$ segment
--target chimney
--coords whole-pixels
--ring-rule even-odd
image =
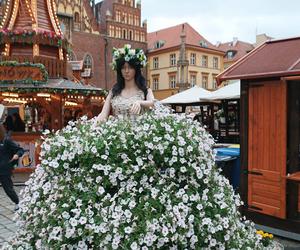
[[[233,37],[233,46],[237,46],[236,45],[238,41],[238,38],[237,37]]]

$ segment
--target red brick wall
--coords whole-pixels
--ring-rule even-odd
[[[89,79],[89,83],[94,85],[98,87],[105,88],[104,61],[104,42],[103,38],[99,35],[81,32],[73,32],[72,37],[73,46],[73,50],[78,60],[82,60],[87,52],[92,56],[93,60],[93,71],[92,69],[93,74],[91,79]]]

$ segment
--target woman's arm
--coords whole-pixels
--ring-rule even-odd
[[[105,122],[107,119],[110,113],[111,107],[111,103],[112,95],[111,90],[106,98],[104,105],[101,112],[97,117],[96,120],[99,122]]]
[[[153,107],[154,105],[154,96],[152,91],[149,87],[148,89],[148,92],[146,98],[146,100],[140,102],[141,106],[145,108],[149,108],[148,109]]]

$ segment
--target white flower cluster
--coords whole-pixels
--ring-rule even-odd
[[[125,44],[123,48],[113,48],[113,60],[111,64],[114,71],[117,67],[117,61],[121,59],[124,59],[125,62],[129,62],[129,61],[133,60],[142,67],[145,67],[147,63],[147,58],[145,55],[143,50],[141,49],[132,49],[130,44]]]
[[[152,112],[139,117],[133,124],[125,120],[112,119],[98,126],[93,126],[93,121],[81,121],[76,124],[71,123],[61,131],[44,140],[41,154],[42,162],[30,179],[23,191],[18,218],[19,229],[16,234],[4,248],[7,249],[175,249],[263,249],[253,224],[241,218],[238,207],[241,203],[240,198],[235,194],[227,179],[221,175],[215,167],[212,146],[214,142],[211,136],[197,123],[180,116],[161,112]]]

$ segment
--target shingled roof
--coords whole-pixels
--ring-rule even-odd
[[[195,30],[194,28],[187,23],[183,23],[178,25],[163,29],[153,32],[147,34],[148,45],[148,49],[150,53],[155,51],[155,52],[164,50],[179,46],[180,46],[181,42],[180,36],[183,29],[186,35],[186,46],[190,46],[200,48],[213,50],[218,51],[224,54],[225,53],[212,44]],[[158,48],[155,47],[155,44],[160,41],[163,41],[163,46]]]
[[[268,41],[253,50],[234,64],[218,75],[217,78],[219,82],[226,80],[235,79],[247,79],[285,76],[300,75],[300,37],[291,38],[285,39]]]
[[[231,58],[224,57],[224,62],[234,62],[238,60],[254,49],[254,45],[250,43],[245,42],[238,40],[236,41],[228,42],[219,44],[217,47],[219,49],[225,51],[225,52],[232,51],[236,52],[234,56]]]

